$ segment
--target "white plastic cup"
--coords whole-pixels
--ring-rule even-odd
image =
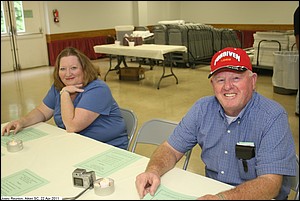
[[[117,41],[114,42],[116,43],[114,44],[119,46],[120,45],[120,41],[115,40]]]
[[[129,42],[129,46],[132,47],[134,47],[135,43],[136,42]]]

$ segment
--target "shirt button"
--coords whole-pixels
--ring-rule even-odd
[[[221,174],[224,174],[224,171],[221,171]]]
[[[228,135],[230,132],[230,130],[227,130]]]
[[[228,154],[228,151],[226,150],[223,152],[226,154]]]

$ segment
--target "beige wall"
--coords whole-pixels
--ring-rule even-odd
[[[180,6],[181,10],[181,18],[182,18],[188,21],[209,24],[293,24],[293,14],[296,9],[299,5],[299,1],[210,1],[212,2],[204,1],[185,1],[187,2],[182,2]]]
[[[47,34],[52,34],[73,32],[88,31],[106,29],[110,29],[117,25],[133,25],[138,26],[155,25],[158,21],[165,20],[176,20],[180,19],[188,22],[192,22],[210,24],[293,24],[293,12],[300,3],[297,1],[209,1],[44,1],[45,9],[45,13],[47,21]],[[58,9],[60,16],[60,22],[55,24],[53,21],[52,12],[53,9]]]
[[[49,16],[49,20],[47,29],[47,33],[53,34],[60,33],[74,32],[87,31],[95,30],[108,29],[112,28],[117,25],[122,25],[133,24],[133,1],[67,1],[45,1],[45,14]],[[60,23],[53,23],[52,11],[54,9],[58,9],[59,13]]]

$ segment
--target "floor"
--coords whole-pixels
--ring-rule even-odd
[[[207,78],[209,71],[209,66],[203,65],[198,65],[195,69],[189,68],[172,68],[180,83],[176,84],[175,78],[171,76],[163,79],[160,84],[160,90],[156,88],[163,71],[162,66],[154,66],[152,71],[148,65],[142,65],[145,69],[145,79],[138,81],[120,81],[116,71],[109,72],[106,81],[110,88],[114,97],[121,107],[131,109],[137,114],[138,120],[138,128],[146,121],[155,118],[161,118],[179,122],[185,114],[196,100],[204,96],[213,95],[213,91]],[[52,83],[52,77],[53,67],[49,66],[23,70],[16,72],[1,73],[1,123],[7,122],[20,117],[27,113],[40,103]],[[272,73],[267,73],[260,71],[257,83],[257,91],[263,95],[280,103],[288,112],[290,125],[296,145],[296,151],[299,156],[299,118],[295,114],[295,103],[296,95],[284,95],[273,93],[272,77]],[[204,168],[203,164],[199,158],[201,151],[197,145],[193,150],[189,165],[187,170],[193,172],[204,175]],[[92,61],[100,69],[102,80],[109,67],[109,58],[105,58]],[[155,148],[144,145],[136,148],[136,152],[146,156],[150,156],[148,151]],[[130,66],[139,66],[134,58],[127,58],[127,64]],[[182,168],[182,160],[177,166]],[[169,73],[169,67],[166,67],[166,73]],[[54,125],[52,118],[49,123]],[[114,59],[113,65],[116,63]]]

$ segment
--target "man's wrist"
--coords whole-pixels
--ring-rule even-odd
[[[226,200],[226,197],[223,195],[225,194],[219,193],[215,195],[221,200]]]
[[[149,172],[158,176],[159,177],[160,177],[160,173],[158,169],[157,171],[157,169],[152,167],[152,168],[147,167],[145,171],[145,172]]]

